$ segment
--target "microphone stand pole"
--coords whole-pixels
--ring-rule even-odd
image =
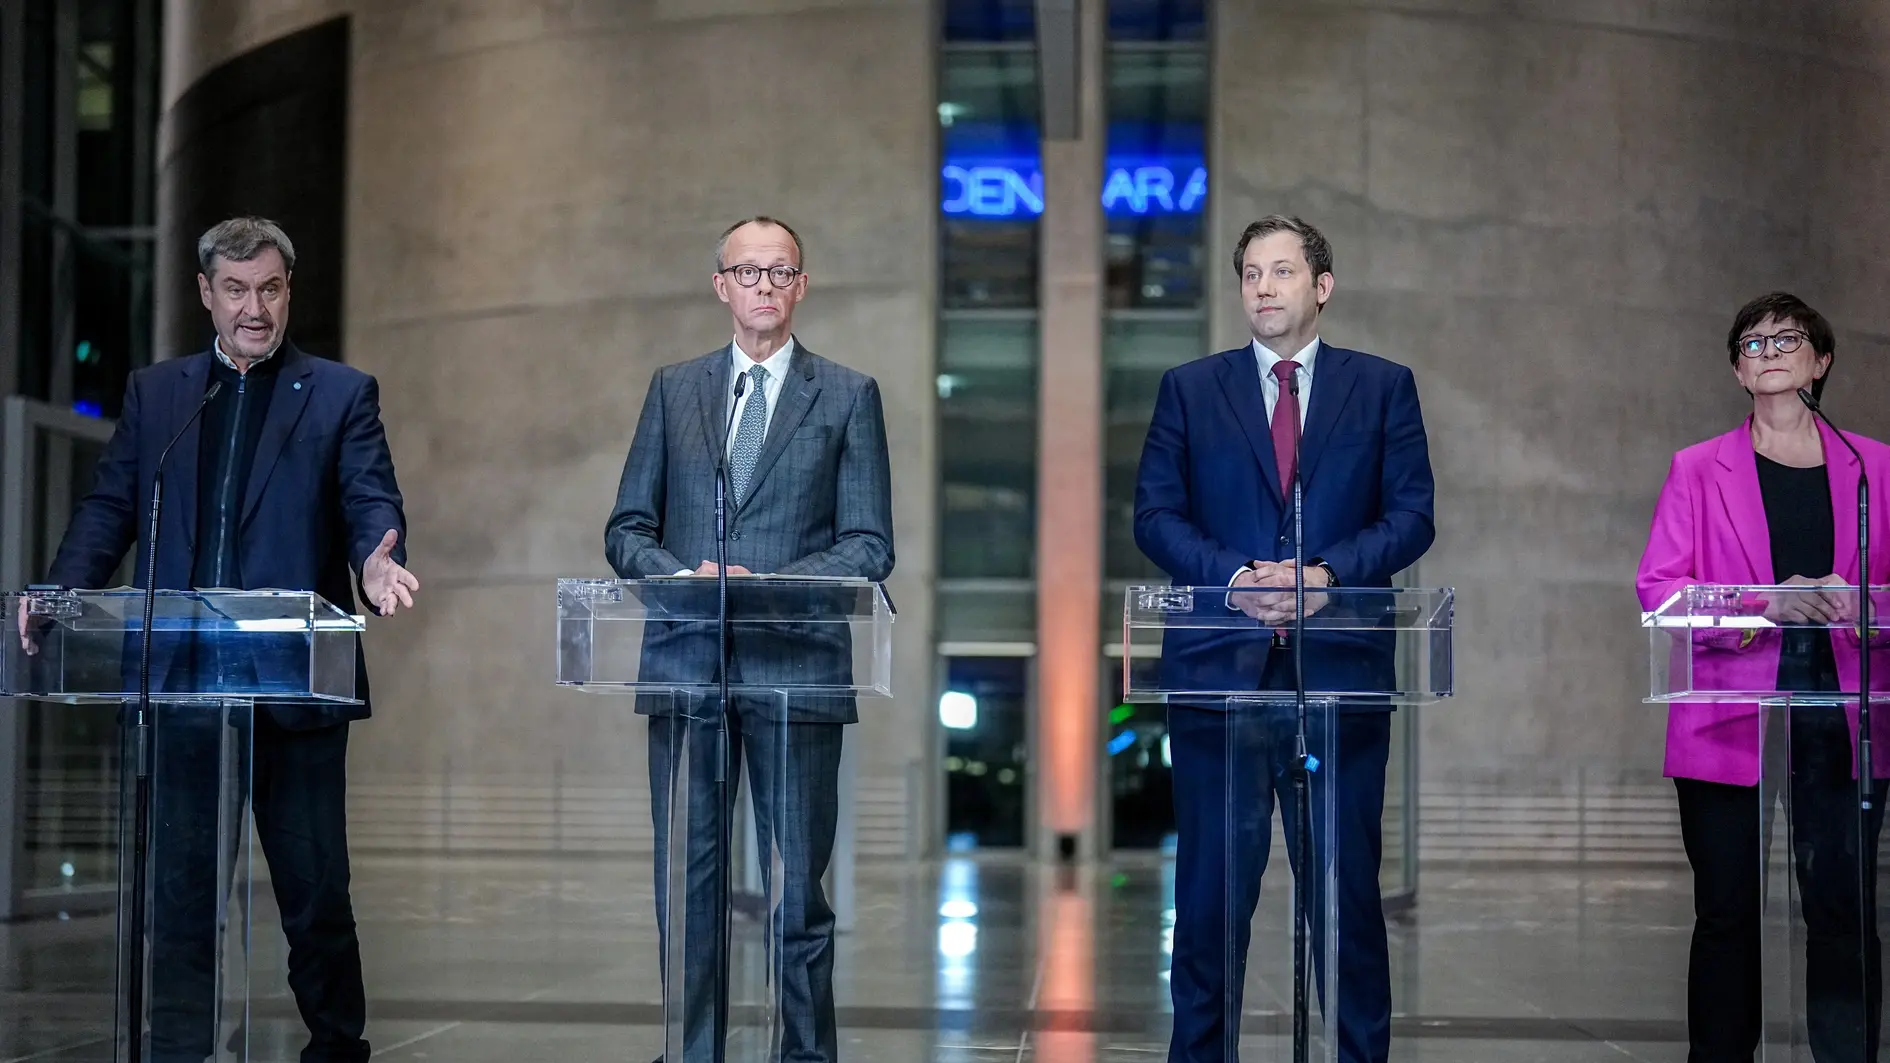
[[[716,919],[713,942],[715,962],[713,1063],[724,1063],[728,1023],[732,892],[731,823],[733,779],[728,778],[730,693],[731,635],[727,558],[729,474],[727,452],[735,415],[749,377],[738,373],[716,467],[715,503],[718,615],[718,667],[719,703],[716,715],[716,755],[714,780],[716,792],[716,841],[715,845]]]
[[[1293,424],[1294,474],[1290,490],[1293,504],[1294,590],[1293,647],[1296,723],[1292,776],[1295,799],[1296,839],[1296,871],[1294,889],[1293,1063],[1307,1063],[1309,1050],[1309,996],[1307,962],[1311,884],[1318,882],[1319,869],[1313,868],[1315,848],[1311,842],[1310,776],[1319,763],[1309,750],[1309,715],[1304,660],[1306,600],[1303,501],[1304,488],[1300,457],[1301,424]],[[1296,400],[1300,390],[1296,371],[1288,380]]]
[[[1856,448],[1821,409],[1819,401],[1806,389],[1799,389],[1798,396],[1811,412],[1826,424],[1857,460],[1859,472],[1856,504],[1858,517],[1860,627],[1858,735],[1856,769],[1856,797],[1858,812],[1855,833],[1858,856],[1856,889],[1859,911],[1857,930],[1861,980],[1860,986],[1863,1050],[1860,1060],[1876,1058],[1870,988],[1873,973],[1870,943],[1874,937],[1876,918],[1876,892],[1875,887],[1876,839],[1870,829],[1874,802],[1874,770],[1872,752],[1872,712],[1871,645],[1873,613],[1870,585],[1870,557],[1869,484],[1866,464]]]
[[[151,703],[151,668],[164,466],[170,452],[221,389],[222,383],[213,381],[190,416],[161,452],[155,467],[150,504],[139,664],[139,694],[133,715],[128,721],[127,751],[134,774],[129,904],[119,927],[120,940],[126,943],[128,955],[121,958],[123,1012],[115,1018],[127,1043],[127,1063],[144,1063],[144,1029],[148,871],[151,823],[151,729],[154,715]]]

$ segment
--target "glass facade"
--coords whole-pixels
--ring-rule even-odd
[[[1122,588],[1132,583],[1166,583],[1167,576],[1141,553],[1134,540],[1134,493],[1140,458],[1161,378],[1168,369],[1207,354],[1207,285],[1213,280],[1206,259],[1208,69],[1204,4],[1155,0],[1110,0],[1104,93],[1107,122],[1101,209],[1105,222],[1105,316],[1103,332],[1104,589],[1100,638],[1106,675],[1102,727],[1110,846],[1118,850],[1165,848],[1172,842],[1174,822],[1165,712],[1160,706],[1121,703],[1121,660],[1107,650],[1121,639]]]
[[[0,105],[18,109],[6,126],[20,130],[13,144],[0,144],[12,156],[0,173],[17,173],[8,222],[18,234],[18,264],[0,263],[0,284],[17,285],[0,306],[16,308],[12,320],[0,321],[1,341],[14,347],[17,378],[0,383],[0,390],[19,392],[91,415],[116,416],[128,372],[151,361],[151,266],[159,8],[153,0],[22,0],[15,41],[0,47],[19,66],[18,97]]]
[[[945,54],[939,108],[941,155],[940,183],[942,307],[949,310],[1034,308],[1037,304],[1039,219],[1043,209],[1037,60],[1033,51],[1006,46],[951,47]]]
[[[1044,200],[1041,148],[1041,91],[1032,0],[951,0],[945,4],[939,99],[940,312],[937,365],[939,485],[938,630],[941,645],[939,719],[945,838],[952,849],[1022,846],[1027,842],[1031,695],[1036,602],[1034,557],[1038,447],[1040,231]]]

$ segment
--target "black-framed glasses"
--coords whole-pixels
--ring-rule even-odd
[[[720,272],[731,276],[741,287],[755,287],[765,272],[774,287],[783,288],[791,284],[803,271],[795,267],[782,265],[765,269],[751,264],[740,264],[723,268]]]
[[[1790,354],[1795,352],[1809,339],[1804,333],[1794,330],[1784,330],[1772,336],[1750,335],[1742,338],[1739,343],[1739,349],[1742,356],[1751,359],[1763,357],[1769,344],[1781,354]]]

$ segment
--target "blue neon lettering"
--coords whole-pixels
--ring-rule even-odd
[[[1044,176],[1035,158],[989,158],[979,159],[958,158],[941,167],[940,209],[943,213],[996,219],[1040,215],[1044,209]],[[1185,157],[1123,158],[1111,160],[1100,197],[1104,211],[1119,214],[1192,214],[1201,212],[1208,190],[1206,168]]]

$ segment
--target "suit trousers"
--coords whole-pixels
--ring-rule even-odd
[[[1298,722],[1293,706],[1245,704],[1223,710],[1173,705],[1168,712],[1177,829],[1175,926],[1171,970],[1174,1027],[1168,1055],[1169,1063],[1233,1063],[1236,1059],[1252,920],[1269,856],[1273,808],[1279,804],[1290,862],[1297,881],[1308,884],[1316,987],[1344,1063],[1384,1063],[1388,1056],[1391,1007],[1388,943],[1379,884],[1385,780],[1390,746],[1390,712],[1357,712],[1315,717],[1313,731],[1336,727],[1337,762],[1315,769],[1308,784],[1314,860],[1319,868],[1334,867],[1338,924],[1337,1001],[1327,991],[1326,876],[1297,867],[1298,801],[1292,776]],[[1328,845],[1324,824],[1330,813],[1337,853]],[[1324,755],[1317,740],[1310,744],[1315,755]]]
[[[1881,1026],[1881,941],[1873,926],[1867,942],[1869,980],[1860,987],[1856,830],[1858,810],[1850,733],[1842,710],[1801,708],[1791,712],[1789,786],[1791,847],[1803,916],[1805,1021],[1812,1057],[1819,1063],[1851,1063],[1877,1055],[1863,1053],[1865,1015],[1872,1047],[1877,1044]],[[1683,843],[1693,871],[1696,915],[1687,973],[1689,1063],[1750,1063],[1759,1044],[1764,1014],[1761,981],[1765,844],[1778,785],[1745,787],[1676,777]],[[1881,828],[1886,782],[1878,780],[1866,832],[1873,845]]]
[[[288,983],[310,1037],[300,1056],[302,1063],[349,1063],[369,1059],[365,997],[359,943],[351,902],[345,811],[347,723],[310,730],[283,730],[260,705],[253,716],[253,752],[247,711],[230,719],[213,707],[158,705],[153,733],[150,1018],[151,1057],[158,1063],[200,1063],[216,1049],[220,951],[230,910],[231,859],[239,850],[245,803],[252,811],[288,948]]]
[[[716,982],[723,968],[715,947],[714,928],[729,912],[718,881],[717,854],[729,854],[737,777],[746,756],[764,893],[765,942],[762,951],[778,1011],[778,1040],[767,1056],[788,1063],[835,1063],[838,1056],[833,994],[835,916],[821,886],[837,835],[839,770],[844,730],[839,723],[788,723],[746,710],[739,699],[733,711],[650,717],[649,758],[656,854],[655,885],[670,1038],[680,1030],[684,1056],[665,1063],[708,1063],[716,1058],[716,1030],[727,1023],[727,1012],[717,1013]],[[721,755],[726,787],[715,782],[721,724],[727,727],[726,751]],[[682,861],[681,875],[672,881],[672,860]],[[677,903],[684,907],[680,923],[672,918]]]

